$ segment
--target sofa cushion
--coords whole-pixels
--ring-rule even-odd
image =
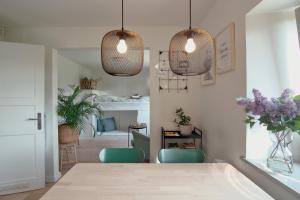
[[[102,123],[104,127],[104,131],[106,132],[108,131],[112,131],[116,130],[116,125],[115,118],[113,117],[109,117],[111,118],[106,118],[102,119]]]
[[[97,132],[104,132],[105,131],[103,121],[102,120],[104,119],[98,119],[97,122]]]

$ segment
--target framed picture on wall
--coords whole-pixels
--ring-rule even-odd
[[[215,39],[216,51],[216,70],[218,74],[221,74],[234,70],[235,66],[235,25],[236,24],[232,23],[231,24],[227,26],[224,30],[217,35]]]
[[[203,60],[205,66],[210,67],[210,71],[209,71],[206,73],[201,75],[201,85],[210,85],[215,84],[216,80],[216,64],[215,59],[216,61],[215,54],[215,49],[210,46],[212,45],[208,45],[204,47],[205,56],[204,61]]]

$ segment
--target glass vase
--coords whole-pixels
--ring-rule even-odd
[[[293,156],[291,150],[291,144],[293,140],[293,133],[290,131],[281,131],[283,132],[270,133],[270,138],[272,142],[272,144],[269,150],[269,152],[267,160],[267,167],[271,169],[276,172],[278,172],[284,174],[291,174],[293,171]]]

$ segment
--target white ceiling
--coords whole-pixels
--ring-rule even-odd
[[[85,67],[96,70],[100,67],[101,67],[101,61],[100,48],[67,48],[63,49],[59,49],[58,52],[61,55]],[[149,67],[150,61],[150,53],[148,49],[145,50],[144,59],[144,67]]]
[[[11,26],[59,26],[75,26],[79,27],[94,26],[116,26],[121,24],[121,0],[0,0],[0,25]],[[124,0],[124,4],[125,24],[132,26],[139,26],[143,25],[147,26],[152,25],[188,25],[188,16],[189,0]],[[218,0],[192,0],[193,19],[194,23],[199,23],[213,5]]]
[[[249,14],[262,14],[266,13],[279,12],[289,9],[293,9],[300,6],[300,0],[264,0],[254,8]]]

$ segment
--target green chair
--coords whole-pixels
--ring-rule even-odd
[[[149,136],[144,135],[135,130],[132,130],[133,140],[132,145],[136,148],[140,149],[144,152],[145,156],[145,161],[149,161],[150,157],[150,140]]]
[[[99,158],[102,163],[143,163],[144,161],[144,154],[142,151],[142,150],[134,148],[106,148],[100,151]]]
[[[158,160],[159,158],[160,163],[200,163],[204,162],[205,157],[204,152],[198,149],[161,149],[159,153]]]

